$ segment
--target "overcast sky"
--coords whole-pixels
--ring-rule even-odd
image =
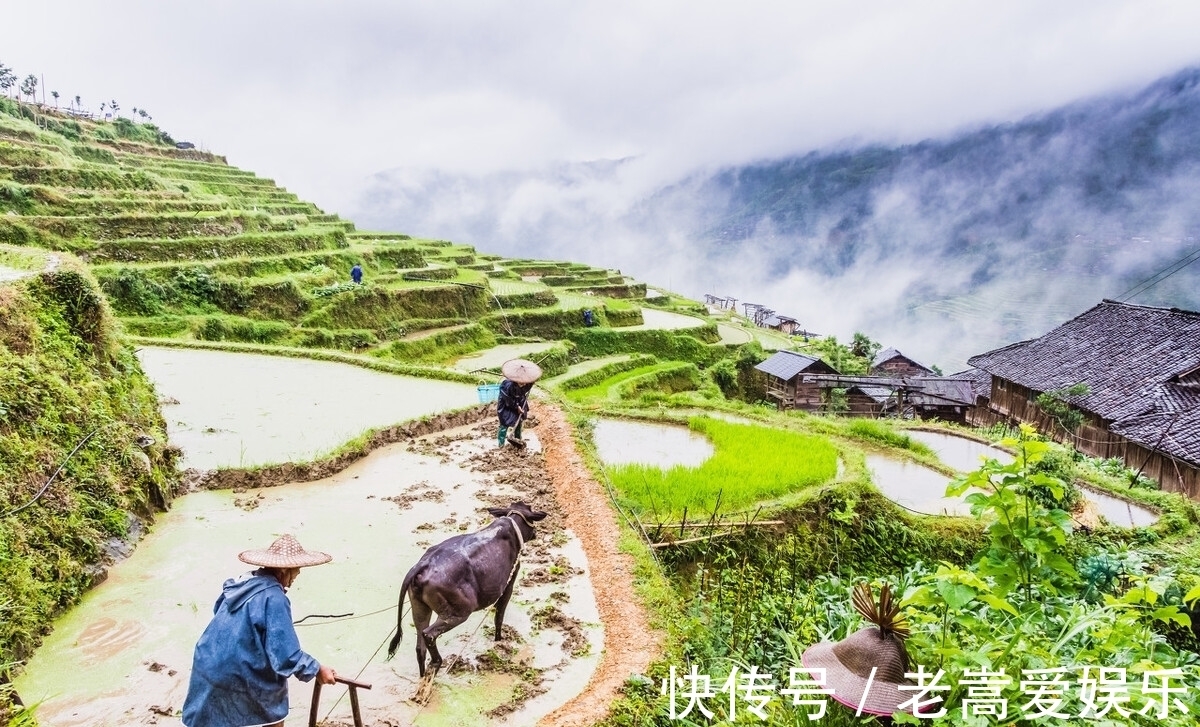
[[[192,141],[335,212],[351,213],[371,174],[388,169],[439,170],[459,174],[534,167],[549,162],[637,156],[652,160],[664,179],[689,168],[796,153],[847,141],[917,139],[984,122],[1012,119],[1082,97],[1137,86],[1200,60],[1200,3],[1190,1],[1012,0],[921,2],[736,2],[583,0],[534,2],[219,0],[189,3],[154,0],[8,2],[0,59],[22,76],[35,72],[65,100],[79,94],[89,109],[114,98],[122,109],[144,108],[174,137]]]

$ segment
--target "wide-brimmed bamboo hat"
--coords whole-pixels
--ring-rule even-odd
[[[305,550],[292,534],[285,534],[274,541],[268,549],[249,550],[241,552],[238,557],[242,561],[249,564],[272,568],[300,568],[323,564],[332,560],[332,556],[322,552]]]
[[[538,380],[542,375],[542,371],[539,365],[524,359],[512,359],[504,363],[501,368],[504,377],[519,384],[529,384]]]
[[[875,625],[860,630],[839,642],[825,642],[814,645],[802,654],[801,663],[817,679],[819,674],[814,669],[825,669],[825,687],[833,690],[833,698],[845,706],[873,716],[889,716],[902,710],[911,713],[911,709],[901,709],[900,705],[911,700],[914,693],[902,691],[898,688],[914,684],[904,676],[909,670],[909,662],[904,640],[910,632],[886,583],[881,589],[880,602],[876,604],[869,584],[861,583],[855,587],[852,600],[856,610]]]

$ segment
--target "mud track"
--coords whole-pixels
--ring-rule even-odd
[[[567,525],[580,539],[589,562],[596,599],[604,629],[604,649],[598,666],[584,692],[538,721],[539,727],[560,727],[592,725],[607,716],[611,702],[619,696],[623,684],[631,674],[642,673],[659,653],[662,635],[651,628],[646,614],[633,590],[634,564],[631,557],[619,551],[620,528],[606,491],[590,474],[579,455],[569,425],[559,408],[540,402],[533,402],[532,412],[539,422],[537,430],[554,494]]]

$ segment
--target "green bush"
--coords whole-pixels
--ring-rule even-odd
[[[305,347],[335,349],[357,351],[377,345],[380,341],[373,331],[362,329],[345,329],[339,330],[317,329],[298,329],[299,336],[298,345]]]
[[[288,338],[292,331],[291,325],[272,321],[260,321],[229,316],[210,316],[203,319],[193,334],[199,339],[213,341],[237,341],[267,344],[279,342]]]
[[[636,355],[626,360],[607,364],[599,368],[561,382],[560,388],[566,391],[580,390],[595,386],[619,374],[655,364],[657,360],[651,355]]]
[[[657,329],[624,331],[607,328],[578,328],[566,332],[566,336],[574,342],[581,356],[589,358],[607,356],[622,353],[647,353],[664,360],[676,360],[697,363],[706,363],[714,359],[719,352],[710,348],[691,334],[703,329],[689,329],[680,333]]]
[[[411,363],[444,363],[468,353],[494,346],[496,342],[494,335],[486,327],[476,324],[461,327],[412,340],[392,341],[379,355]]]
[[[171,337],[190,330],[190,324],[186,317],[174,315],[163,315],[151,317],[134,317],[121,319],[121,323],[126,332],[132,335],[148,337]]]

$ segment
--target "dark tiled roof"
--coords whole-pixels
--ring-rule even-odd
[[[889,360],[893,357],[902,355],[897,349],[889,347],[878,353],[872,363],[872,367],[876,367],[885,361]]]
[[[755,366],[756,369],[785,380],[789,380],[814,364],[819,363],[821,359],[789,351],[778,351],[768,359]]]
[[[991,375],[981,369],[971,368],[950,375],[946,378],[970,381],[976,397],[981,396],[990,396],[991,388]]]
[[[1195,405],[1193,389],[1168,383],[1175,377],[1200,365],[1200,313],[1196,312],[1105,301],[1041,337],[970,357],[970,365],[1036,391],[1051,391],[1082,383],[1088,387],[1089,393],[1070,399],[1073,404],[1113,422],[1112,430],[1140,444],[1152,447],[1162,438],[1161,448],[1189,462],[1200,463],[1200,415],[1184,410]],[[1164,433],[1168,422],[1174,422],[1169,432]]]
[[[916,383],[920,388],[913,391],[908,396],[910,403],[921,405],[956,405],[973,406],[975,402],[975,392],[971,381],[946,377],[921,377],[908,379],[909,383]]]
[[[875,369],[883,364],[895,358],[900,358],[913,365],[932,373],[931,369],[903,354],[898,350],[894,348],[887,348],[876,355],[871,365],[871,369]]]
[[[1131,440],[1169,454],[1185,461],[1200,464],[1200,388],[1169,385],[1162,387],[1157,405],[1152,412],[1113,423],[1111,430]]]
[[[879,403],[884,403],[894,398],[893,394],[894,390],[890,388],[862,385],[850,387],[847,391],[851,392],[857,391],[866,396]]]
[[[782,322],[780,318],[776,316],[772,316],[767,318],[764,322],[765,325],[769,327],[776,327],[782,324]]]

